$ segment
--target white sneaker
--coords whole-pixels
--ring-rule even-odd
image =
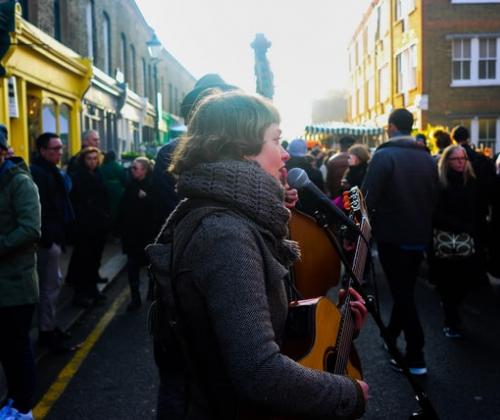
[[[9,400],[7,404],[0,411],[0,418],[6,420],[34,420],[34,418],[31,410],[27,413],[24,414],[20,412],[16,409],[12,407],[13,400]]]

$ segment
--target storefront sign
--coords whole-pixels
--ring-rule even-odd
[[[13,76],[9,78],[8,83],[8,87],[9,109],[9,116],[12,118],[19,118],[19,109],[18,104],[17,91],[16,78]]]

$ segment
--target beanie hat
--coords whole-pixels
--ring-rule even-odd
[[[186,95],[182,101],[180,109],[180,113],[187,125],[192,112],[194,110],[195,106],[202,98],[206,96],[214,89],[218,89],[222,91],[229,91],[239,89],[235,86],[227,84],[218,74],[207,74],[198,80],[192,90],[188,93]]]
[[[287,149],[288,153],[293,157],[302,157],[306,155],[307,151],[307,146],[305,141],[301,139],[295,139],[290,142],[290,143]]]

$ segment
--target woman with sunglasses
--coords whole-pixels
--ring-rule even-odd
[[[442,301],[444,314],[444,325],[443,332],[447,338],[461,338],[460,326],[459,306],[465,297],[467,289],[474,282],[475,270],[475,259],[474,238],[477,232],[476,227],[476,182],[475,175],[464,148],[458,145],[449,145],[443,152],[438,162],[438,167],[440,190],[439,198],[435,216],[433,250],[431,260],[431,277],[436,285]]]
[[[144,248],[153,241],[156,233],[156,224],[155,209],[153,197],[153,187],[151,179],[153,168],[152,162],[147,157],[137,157],[131,165],[131,179],[125,190],[121,201],[118,219],[119,228],[122,241],[123,252],[127,255],[127,270],[131,296],[131,301],[127,307],[128,312],[136,310],[141,306],[140,285],[140,269],[147,263]]]

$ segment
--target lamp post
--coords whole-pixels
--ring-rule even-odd
[[[151,57],[153,65],[154,91],[154,101],[156,116],[155,122],[156,140],[158,144],[161,143],[159,126],[160,118],[161,118],[158,94],[158,84],[157,69],[157,65],[162,48],[162,44],[158,39],[155,32],[153,32],[152,38],[146,43],[150,57]]]

